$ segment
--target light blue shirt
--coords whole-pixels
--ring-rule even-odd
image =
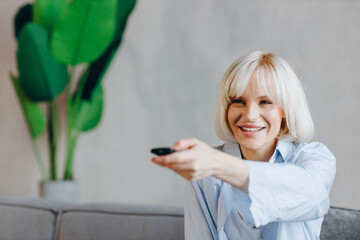
[[[312,143],[296,144],[285,141],[278,141],[275,152],[268,162],[258,162],[246,160],[249,168],[249,179],[248,194],[237,188],[217,178],[210,177],[197,181],[188,182],[186,186],[185,215],[185,239],[215,239],[224,240],[241,239],[288,240],[319,239],[323,218],[329,208],[329,194],[336,172],[336,160],[328,148],[322,143]],[[237,157],[241,158],[239,145],[226,143],[222,146],[222,151]]]

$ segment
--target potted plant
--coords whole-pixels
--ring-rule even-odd
[[[81,133],[94,129],[101,119],[104,93],[101,85],[101,81],[119,46],[123,35],[128,17],[135,5],[135,0],[34,0],[36,2],[27,4],[21,7],[16,15],[14,23],[15,33],[18,44],[17,56],[18,76],[10,74],[15,89],[23,111],[31,138],[32,144],[40,170],[42,178],[41,189],[45,195],[47,191],[43,185],[51,182],[56,184],[74,180],[73,167],[76,144]],[[59,135],[66,131],[66,156],[64,173],[62,177],[57,176]],[[45,171],[45,166],[36,140],[45,132],[48,136],[49,160],[49,170]],[[60,196],[49,196],[55,198],[61,198],[67,195],[77,195],[70,190],[67,194],[61,189]],[[60,110],[66,118],[66,124],[62,126],[59,120]],[[81,73],[78,78],[74,73],[80,69]],[[61,100],[66,101],[62,104],[58,104]]]

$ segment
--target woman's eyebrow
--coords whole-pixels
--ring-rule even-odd
[[[248,98],[241,96],[234,96],[229,98],[232,100],[233,99],[245,100]],[[258,99],[271,99],[269,100],[273,99],[272,96],[262,95],[264,96],[260,96],[256,98]]]
[[[242,99],[240,100],[245,99],[244,97],[240,96],[233,96],[235,97],[231,97],[231,99]]]

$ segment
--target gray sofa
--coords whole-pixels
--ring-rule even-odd
[[[146,206],[104,203],[71,205],[61,202],[51,201],[43,199],[31,199],[0,197],[0,240],[48,240],[52,239],[65,240],[93,240],[132,239],[184,239],[183,208],[159,206]]]
[[[40,240],[45,239],[72,240],[83,239],[89,240],[134,239],[138,240],[143,239],[167,239],[171,240],[184,239],[183,209],[179,208],[162,206],[148,206],[117,204],[111,204],[107,203],[70,205],[62,202],[51,201],[43,199],[32,199],[0,197],[0,240]],[[360,239],[360,211],[337,208],[332,207],[324,220],[321,236],[321,240],[341,240],[346,239],[353,240]]]

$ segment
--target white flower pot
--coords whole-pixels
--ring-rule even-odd
[[[60,181],[41,181],[40,184],[39,188],[40,192],[40,197],[46,198],[48,199],[61,201],[71,203],[77,203],[79,198],[79,185],[77,181],[66,180],[64,181],[58,180]]]

